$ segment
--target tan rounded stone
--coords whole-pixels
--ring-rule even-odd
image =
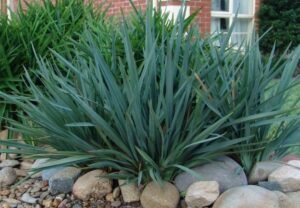
[[[264,161],[260,162],[257,162],[253,167],[250,173],[249,178],[249,183],[254,184],[258,183],[260,181],[265,181],[267,180],[269,175],[278,168],[284,165],[284,164],[274,161]]]
[[[268,181],[273,182],[277,182],[281,187],[284,192],[290,192],[299,191],[300,189],[300,169],[286,165],[277,169],[269,175],[268,180]]]
[[[107,174],[105,171],[101,170],[93,170],[78,178],[73,187],[73,194],[78,198],[82,200],[86,200],[90,197],[97,199],[103,198],[105,195],[112,192],[112,183],[110,179],[103,177]]]
[[[281,206],[283,204],[282,199],[277,194],[273,192],[260,187],[258,186],[250,185],[248,186],[243,186],[230,189],[225,192],[219,197],[215,203],[214,202],[213,208],[285,208]]]
[[[136,184],[126,184],[126,181],[122,180],[118,180],[121,191],[123,199],[124,202],[128,203],[135,202],[140,200],[140,192]]]
[[[189,208],[200,208],[202,207],[211,205],[218,197],[220,193],[219,190],[219,186],[218,182],[214,181],[198,181],[200,182],[193,183],[187,190],[185,200]]]
[[[143,207],[144,208],[176,208],[178,204],[180,196],[178,191],[176,187],[172,184],[168,182],[164,182],[162,186],[154,182],[149,182],[151,183],[147,184],[141,196],[141,203]]]

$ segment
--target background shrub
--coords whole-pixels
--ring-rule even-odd
[[[40,2],[34,1],[26,5],[26,10],[20,5],[9,21],[5,14],[0,14],[0,90],[6,92],[13,91],[16,93],[26,93],[26,84],[22,78],[26,68],[31,75],[37,66],[36,57],[51,58],[50,48],[58,51],[68,57],[72,57],[70,40],[79,41],[81,34],[86,27],[96,25],[99,31],[101,30],[102,43],[105,45],[105,41],[111,40],[110,35],[107,31],[109,27],[110,23],[104,19],[105,13],[101,7],[96,11],[92,4],[79,0],[58,0],[56,1],[47,0]],[[16,118],[14,115],[15,107],[4,103],[0,99],[0,129],[8,124],[2,120],[2,116],[5,115],[11,118]]]
[[[271,51],[275,41],[278,49],[278,54],[282,53],[291,42],[292,45],[291,50],[300,43],[300,2],[295,0],[263,0],[259,12],[259,32],[261,36],[264,33],[270,28],[272,27],[272,29],[261,41],[261,48],[264,53]]]

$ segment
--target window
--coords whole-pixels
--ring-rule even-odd
[[[231,44],[235,44],[239,45],[246,40],[248,36],[252,32],[254,17],[254,6],[255,0],[212,0],[211,23],[211,33],[216,33],[214,32],[221,33],[219,32],[225,33],[227,32],[234,19],[236,12],[238,12],[234,30],[233,31],[230,41]]]
[[[162,11],[167,13],[169,14],[168,18],[171,20],[175,21],[180,11],[181,7],[179,4],[179,6],[173,5],[166,5],[168,6],[163,6],[161,7]],[[188,6],[186,6],[186,10],[185,17],[186,19],[190,14],[190,7]]]

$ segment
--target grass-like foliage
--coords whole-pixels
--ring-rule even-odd
[[[18,90],[21,94],[26,92],[26,87],[22,77],[25,71],[24,68],[28,69],[29,75],[37,67],[37,63],[34,51],[41,56],[45,58],[50,58],[51,54],[49,48],[59,51],[66,56],[70,56],[70,39],[79,40],[82,32],[87,26],[87,22],[91,25],[97,25],[100,32],[100,28],[107,41],[109,36],[104,34],[110,24],[104,22],[105,12],[96,11],[91,3],[86,2],[79,0],[58,0],[54,1],[48,0],[42,1],[33,1],[25,5],[19,4],[17,11],[13,12],[10,19],[4,14],[0,13],[0,90],[5,92]],[[16,119],[13,112],[16,107],[9,105],[5,105],[0,99],[0,128],[8,124],[1,119],[4,115]]]
[[[35,85],[31,78],[27,75],[31,97],[7,95],[1,92],[1,97],[17,105],[27,113],[28,118],[37,125],[37,128],[28,127],[17,124],[15,125],[21,133],[32,135],[36,143],[51,146],[55,151],[23,144],[16,144],[12,141],[2,142],[20,148],[20,150],[0,150],[17,152],[32,157],[39,158],[43,157],[57,159],[46,166],[71,165],[79,164],[92,168],[112,168],[112,177],[126,178],[140,183],[150,181],[171,180],[181,170],[186,170],[223,154],[236,144],[246,139],[231,140],[214,133],[227,120],[227,116],[212,122],[210,111],[202,100],[197,98],[194,87],[200,87],[192,71],[202,67],[194,56],[195,44],[201,47],[201,43],[193,31],[184,32],[184,10],[179,17],[170,37],[163,34],[159,42],[155,28],[155,19],[152,14],[153,9],[149,7],[147,12],[146,23],[146,34],[144,46],[143,63],[138,69],[125,22],[121,28],[126,57],[122,61],[112,53],[112,66],[107,64],[100,50],[96,45],[90,33],[86,31],[86,37],[90,44],[85,49],[88,53],[77,52],[75,61],[70,62],[54,51],[59,65],[63,65],[68,74],[66,78],[54,65],[40,60],[38,77],[44,85],[42,89]],[[115,75],[113,65],[120,73],[120,77]]]
[[[285,53],[280,60],[274,60],[275,46],[268,59],[262,58],[259,48],[259,40],[255,40],[241,48],[229,48],[229,41],[233,26],[228,34],[217,37],[209,37],[205,40],[201,39],[197,29],[189,26],[191,19],[185,20],[184,6],[174,25],[168,25],[167,19],[163,25],[150,4],[144,16],[138,12],[129,21],[123,20],[120,31],[113,31],[111,45],[105,51],[99,43],[97,27],[87,28],[82,33],[81,42],[72,41],[72,58],[59,51],[51,50],[55,61],[46,59],[38,53],[38,69],[33,77],[28,71],[25,78],[30,95],[17,95],[0,92],[0,96],[8,104],[14,104],[26,113],[19,115],[20,119],[28,121],[29,125],[11,121],[15,130],[31,137],[34,145],[17,143],[13,141],[0,141],[0,144],[17,147],[17,149],[2,149],[1,152],[15,153],[34,158],[51,158],[52,160],[36,171],[55,166],[78,165],[88,168],[107,168],[111,177],[127,179],[134,182],[143,183],[150,181],[172,180],[180,171],[187,171],[192,174],[191,168],[225,154],[234,154],[248,172],[255,161],[279,158],[285,155],[291,146],[299,144],[299,135],[300,125],[299,116],[292,115],[293,108],[286,110],[282,109],[287,97],[289,89],[297,84],[297,79],[292,77],[300,56],[300,46],[287,58]],[[270,83],[280,76],[278,85],[270,89]],[[139,35],[144,34],[142,44],[133,31],[139,31]],[[221,41],[217,48],[213,42],[217,40]],[[35,83],[35,79],[39,79],[41,86]],[[118,41],[118,34],[122,41]]]
[[[275,44],[268,57],[262,57],[259,47],[260,40],[255,41],[255,37],[253,42],[241,48],[234,50],[225,50],[226,44],[221,46],[221,48],[215,48],[212,43],[208,53],[202,55],[202,57],[206,57],[203,64],[207,65],[206,69],[199,72],[199,76],[206,85],[207,93],[203,94],[199,91],[200,96],[204,99],[208,107],[216,113],[220,118],[233,111],[229,118],[230,122],[225,124],[222,129],[230,134],[230,138],[234,139],[242,137],[252,137],[234,150],[238,155],[245,170],[250,171],[255,162],[272,159],[276,160],[280,159],[289,153],[290,147],[295,145],[299,145],[300,137],[300,126],[299,115],[295,115],[300,96],[296,95],[295,101],[286,110],[285,105],[289,97],[289,93],[292,88],[299,84],[299,80],[293,76],[300,58],[300,46],[297,47],[294,52],[287,56],[288,49],[279,57],[275,57]],[[273,80],[277,80],[275,85]]]

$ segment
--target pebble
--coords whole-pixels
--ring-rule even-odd
[[[113,198],[115,199],[119,197],[120,195],[120,187],[116,187],[113,191],[112,195],[113,193]]]
[[[17,160],[5,160],[0,163],[0,168],[10,167],[14,167],[20,164],[19,163]]]
[[[115,201],[111,203],[111,206],[114,207],[120,207],[121,206],[121,202],[119,201]]]
[[[0,191],[0,195],[4,196],[8,196],[10,194],[10,190],[7,189],[5,190]]]
[[[8,199],[4,199],[2,200],[9,204],[17,204],[22,203],[20,201],[12,198],[6,198]]]
[[[25,170],[14,168],[15,171],[17,176],[26,177],[27,176],[27,172]]]
[[[105,197],[106,201],[113,202],[114,201],[113,194],[111,193],[107,194]]]
[[[52,200],[43,200],[42,205],[47,208],[50,208],[52,205]]]
[[[27,193],[26,193],[22,195],[21,200],[24,202],[31,204],[33,204],[37,202],[37,199],[32,197]]]
[[[52,206],[57,207],[58,207],[62,200],[60,199],[55,198],[52,203]]]
[[[2,203],[2,208],[10,208],[10,205],[6,203],[4,203],[3,205]]]
[[[30,170],[32,166],[32,163],[28,161],[22,161],[20,164],[20,169],[23,170]]]
[[[47,192],[43,192],[40,196],[39,200],[42,201],[49,195],[49,194],[48,190]]]
[[[16,177],[16,173],[14,169],[10,167],[6,167],[0,170],[0,187],[1,185],[4,186],[9,186],[13,184],[16,180],[17,176]]]
[[[58,206],[58,208],[66,208],[67,206],[66,207],[68,200],[66,199],[62,201]]]
[[[74,208],[82,208],[82,205],[77,203],[78,204],[75,204],[71,207]]]

